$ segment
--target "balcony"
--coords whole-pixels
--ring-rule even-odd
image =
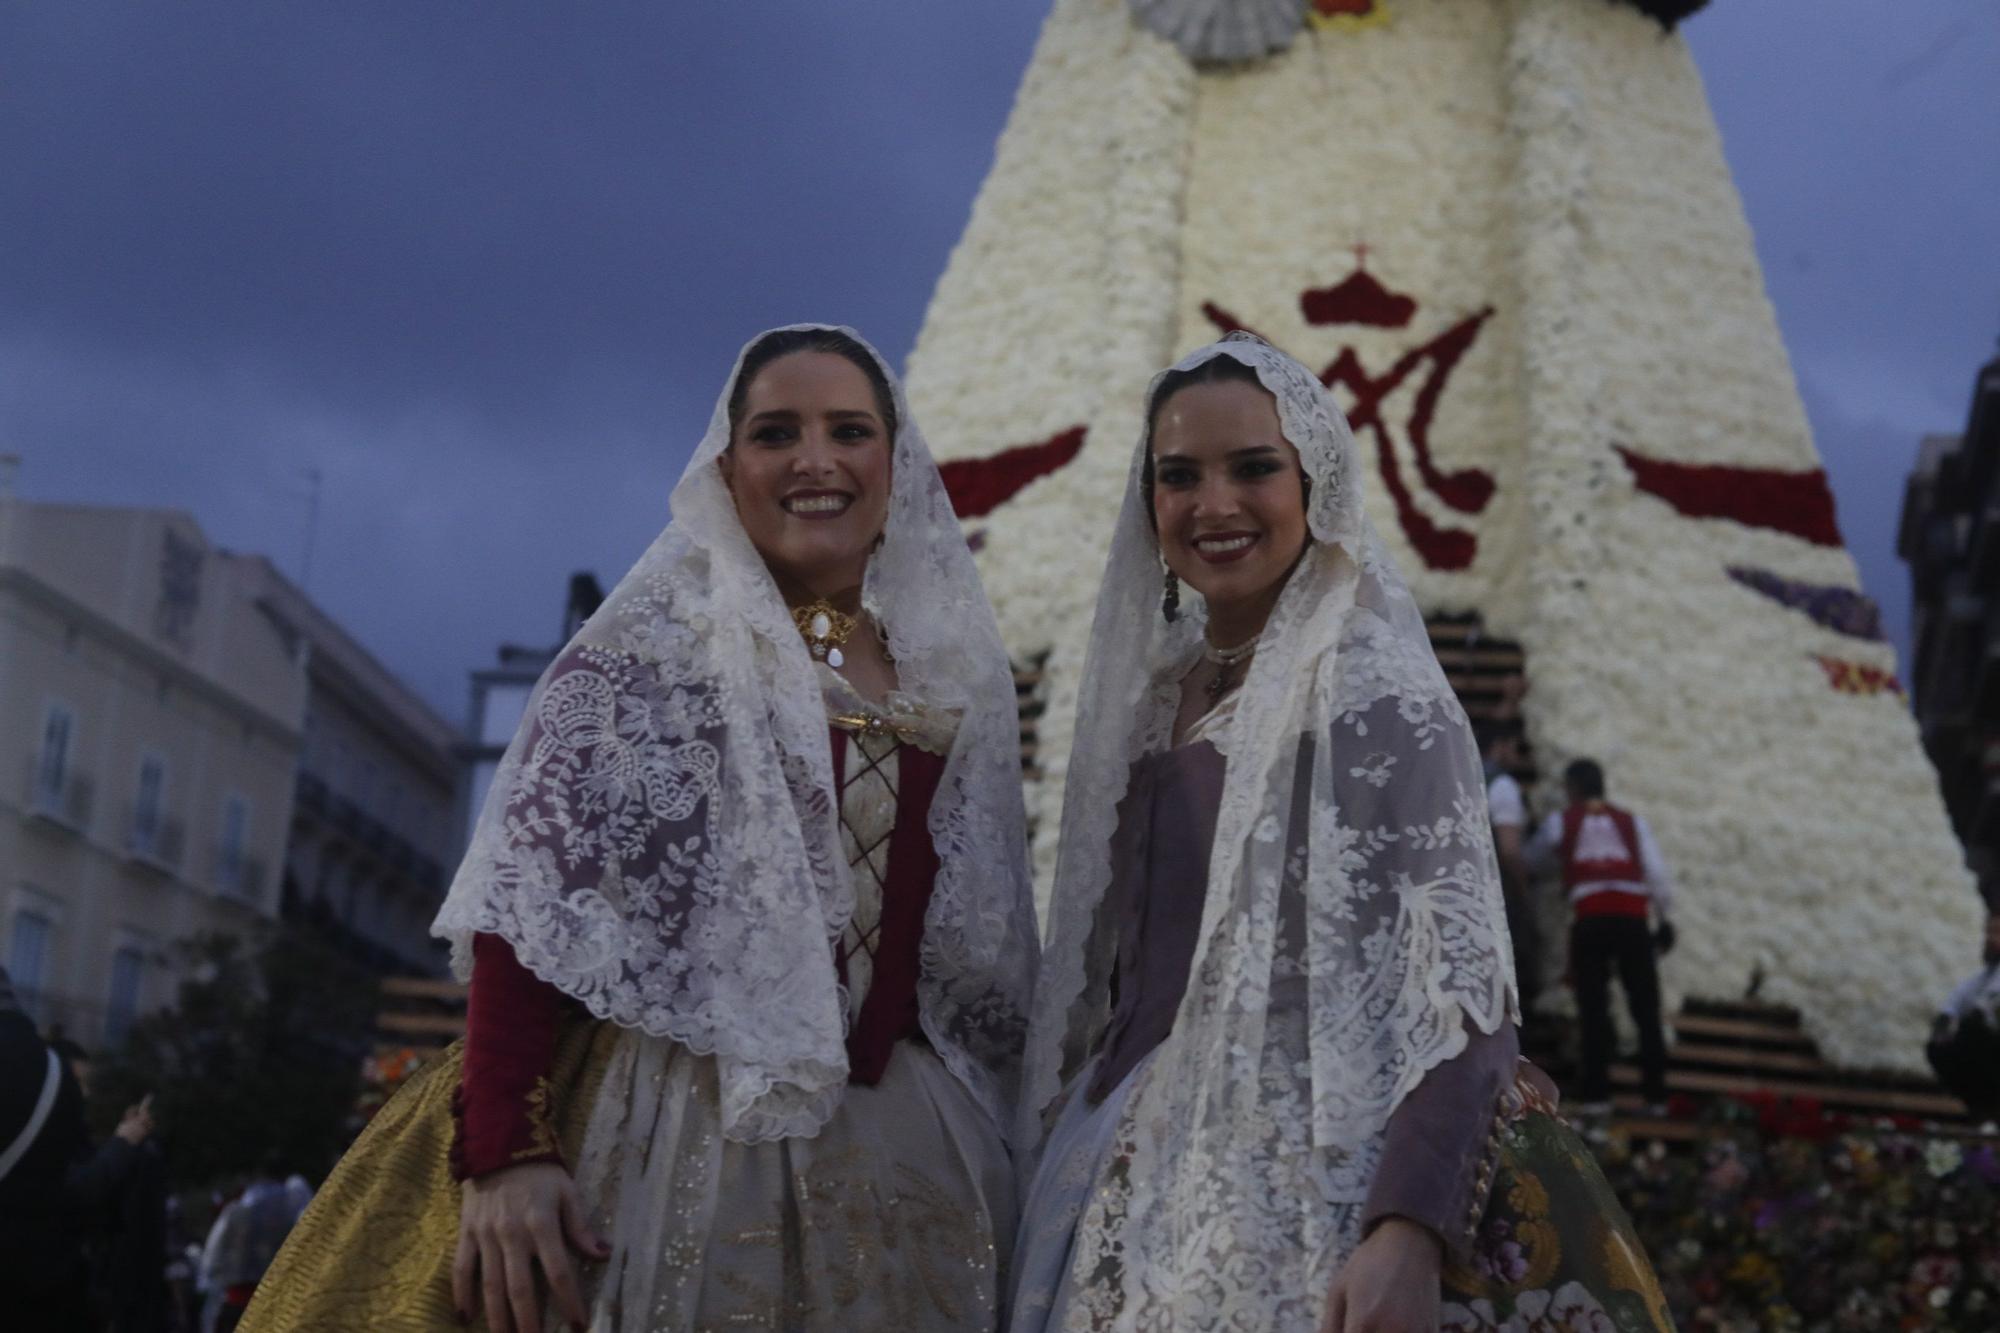
[[[343,797],[333,796],[330,803],[330,821],[335,828],[348,836],[359,839],[362,825],[366,817],[355,803]]]
[[[50,782],[37,772],[31,770],[28,791],[27,807],[31,816],[73,833],[81,834],[89,828],[94,796],[94,784],[88,775],[74,772],[67,773]]]
[[[362,811],[358,817],[355,835],[357,842],[369,852],[386,861],[390,859],[394,842],[401,841],[386,825]]]
[[[1970,654],[1977,680],[1974,709],[1975,715],[1984,718],[2000,718],[2000,594],[1988,599],[1982,632],[1978,637],[1976,649]]]
[[[126,844],[127,855],[133,862],[163,875],[177,875],[183,859],[185,847],[185,825],[177,819],[157,820],[150,827],[134,822]]]
[[[1986,588],[2000,586],[2000,496],[1991,497],[1981,510],[1972,529],[1968,566],[1972,586]]]
[[[327,817],[331,799],[329,788],[324,780],[315,774],[302,770],[297,775],[295,800],[299,807],[321,818]]]
[[[214,880],[217,889],[224,895],[251,905],[261,905],[265,889],[266,868],[263,862],[256,858],[229,855],[226,848],[216,849]]]

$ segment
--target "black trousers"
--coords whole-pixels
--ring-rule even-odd
[[[1580,1100],[1603,1101],[1610,1097],[1609,1069],[1615,1038],[1610,1009],[1609,985],[1615,969],[1638,1034],[1644,1097],[1653,1103],[1666,1100],[1666,1051],[1661,1021],[1659,984],[1653,942],[1647,920],[1635,917],[1585,917],[1572,922],[1569,964],[1576,988],[1581,1042]]]
[[[1531,905],[1516,886],[1508,885],[1504,897],[1505,917],[1508,925],[1525,1023],[1533,1021],[1531,1005],[1541,987],[1540,958],[1540,929]]]

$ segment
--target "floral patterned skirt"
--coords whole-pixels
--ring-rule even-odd
[[[1448,1263],[1442,1275],[1440,1333],[1672,1333],[1674,1326],[1657,1278],[1629,1220],[1585,1143],[1554,1111],[1538,1083],[1539,1073],[1523,1076],[1504,1101],[1488,1200],[1468,1263]],[[1088,1289],[1092,1275],[1083,1272],[1076,1232],[1088,1204],[1108,1175],[1124,1168],[1116,1155],[1116,1132],[1128,1094],[1150,1060],[1141,1064],[1098,1106],[1073,1095],[1056,1119],[1023,1209],[1009,1326],[1013,1333],[1045,1333],[1093,1326]],[[1088,1065],[1072,1088],[1089,1078]]]
[[[1440,1333],[1671,1333],[1674,1327],[1660,1284],[1631,1223],[1585,1142],[1545,1104],[1531,1096],[1509,1113],[1501,1132],[1491,1192],[1469,1263],[1446,1265]]]

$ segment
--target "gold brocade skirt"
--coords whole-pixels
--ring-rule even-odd
[[[450,1284],[460,1219],[460,1186],[451,1174],[449,1156],[455,1128],[450,1105],[462,1071],[462,1043],[457,1042],[426,1065],[380,1109],[325,1181],[262,1280],[238,1328],[243,1333],[397,1333],[459,1328]],[[565,1160],[575,1162],[619,1029],[578,1014],[564,1019],[551,1072],[555,1122]]]

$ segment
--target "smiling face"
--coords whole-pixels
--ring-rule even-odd
[[[884,526],[890,496],[891,441],[875,388],[866,374],[845,356],[821,351],[799,351],[778,357],[754,372],[742,395],[742,407],[720,464],[747,535],[789,596],[826,597],[861,584],[870,552]]]
[[[1169,570],[1205,597],[1213,638],[1226,647],[1225,637],[1247,637],[1260,629],[1308,539],[1303,474],[1297,450],[1284,438],[1275,399],[1259,385],[1233,379],[1188,385],[1158,404],[1151,435],[1153,469],[1152,504],[1159,544]]]

